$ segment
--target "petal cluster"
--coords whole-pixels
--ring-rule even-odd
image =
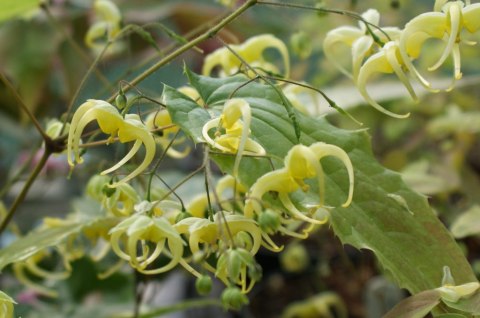
[[[221,115],[205,123],[202,129],[202,134],[206,142],[212,147],[226,153],[236,154],[233,170],[236,177],[242,154],[261,156],[265,155],[265,150],[261,145],[249,137],[250,133],[251,113],[250,105],[246,100],[238,98],[234,98],[228,100],[225,104]],[[214,134],[214,138],[210,137],[209,131],[216,128],[216,132]]]
[[[317,219],[315,215],[324,208],[325,195],[324,174],[320,160],[325,157],[330,156],[336,157],[344,164],[347,169],[349,180],[349,188],[347,198],[342,206],[345,207],[349,206],[352,200],[354,179],[353,168],[352,164],[347,154],[339,147],[321,142],[317,142],[309,146],[301,145],[295,145],[288,153],[284,160],[285,166],[281,168],[268,173],[259,178],[251,187],[245,205],[244,212],[245,216],[250,217],[264,213],[264,209],[261,204],[263,196],[269,192],[276,192],[280,201],[285,208],[286,216],[281,216],[278,230],[290,235],[293,233],[283,226],[289,224],[293,220],[307,222],[313,225],[326,223],[327,219],[324,214],[322,219]],[[297,190],[308,191],[310,186],[304,180],[315,178],[318,187],[319,195],[319,202],[315,207],[306,212],[300,211],[292,201],[289,195]]]
[[[252,37],[243,43],[238,45],[229,45],[230,49],[237,53],[243,60],[258,71],[262,73],[266,72],[276,74],[281,74],[285,77],[289,77],[290,66],[288,50],[285,43],[273,35],[269,34],[264,34]],[[227,47],[223,47],[209,54],[205,59],[202,70],[202,74],[206,75],[210,75],[216,68],[220,68],[219,76],[229,76],[239,72],[246,67],[239,58],[232,53]],[[265,58],[264,53],[268,49],[275,49],[280,55],[283,63],[282,68],[283,73],[276,65]]]
[[[121,143],[134,142],[134,144],[130,151],[115,165],[101,172],[102,176],[117,170],[133,158],[143,145],[145,149],[145,156],[141,164],[133,171],[128,175],[119,181],[111,184],[110,187],[115,187],[132,179],[140,174],[147,168],[154,158],[156,147],[155,141],[149,130],[136,114],[127,114],[124,119],[115,107],[105,101],[97,100],[89,100],[78,108],[73,117],[70,125],[68,137],[67,152],[68,162],[71,167],[84,161],[80,153],[80,139],[86,127],[90,122],[95,121],[98,123],[100,130],[106,134],[110,135],[109,140],[114,141],[116,137]]]
[[[87,46],[98,51],[102,49],[108,41],[113,39],[121,30],[121,23],[122,17],[119,9],[111,0],[95,0],[93,6],[96,17],[96,21],[88,30],[85,36],[85,42]]]

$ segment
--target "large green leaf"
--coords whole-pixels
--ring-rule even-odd
[[[399,285],[414,293],[438,287],[441,283],[443,266],[449,266],[458,285],[476,280],[469,264],[449,232],[437,218],[428,204],[426,198],[407,187],[398,174],[381,166],[372,155],[369,135],[366,130],[348,131],[335,128],[324,118],[311,118],[298,113],[297,117],[302,133],[300,140],[305,146],[320,141],[339,146],[347,152],[355,168],[355,188],[353,202],[348,208],[339,207],[345,200],[348,189],[348,179],[345,169],[338,160],[330,158],[321,160],[326,174],[326,204],[337,207],[331,213],[331,226],[343,243],[373,251],[383,266]],[[212,113],[219,113],[225,100],[233,96],[247,99],[252,109],[251,134],[273,158],[272,162],[276,168],[282,166],[284,157],[296,140],[293,124],[286,111],[277,92],[268,85],[252,82],[240,75],[226,79],[215,79],[196,75],[187,70],[191,85],[196,88],[207,106],[203,108],[187,97],[167,86],[164,92],[168,109],[174,122],[197,142],[202,141],[201,130],[204,123],[211,118]],[[242,158],[240,169],[240,181],[249,187],[262,175],[272,169],[267,158]],[[234,156],[217,155],[212,158],[225,172],[231,172]],[[315,197],[313,191],[306,196],[302,193],[296,193],[297,202],[308,201]]]

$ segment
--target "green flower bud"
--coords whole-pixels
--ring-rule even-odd
[[[248,305],[249,301],[245,294],[243,294],[239,288],[235,287],[228,287],[222,292],[221,299],[222,303],[225,309],[229,309],[238,310],[244,305]]]
[[[209,294],[212,288],[212,281],[210,277],[211,276],[203,275],[202,276],[197,278],[195,283],[195,287],[197,291],[200,295],[205,295]]]
[[[251,280],[258,281],[262,278],[263,270],[261,266],[257,263],[251,264],[253,265],[248,266],[248,276],[249,276]]]
[[[116,107],[121,110],[125,108],[127,104],[127,99],[123,92],[124,91],[120,91],[118,95],[116,96],[115,103]]]
[[[289,244],[286,248],[280,255],[280,262],[282,269],[288,272],[297,273],[302,271],[306,269],[309,264],[309,256],[305,248],[302,244]]]

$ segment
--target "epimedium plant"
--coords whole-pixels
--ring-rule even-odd
[[[262,270],[255,258],[261,247],[278,253],[284,248],[277,237],[306,238],[327,223],[343,243],[372,251],[385,271],[398,285],[414,295],[397,305],[387,317],[423,317],[432,311],[434,315],[479,316],[480,285],[462,251],[430,207],[425,197],[406,186],[399,174],[382,166],[373,156],[367,129],[346,130],[335,127],[324,116],[313,117],[306,113],[302,92],[290,88],[299,87],[322,97],[342,115],[352,117],[321,91],[305,83],[292,79],[289,52],[285,43],[273,34],[258,34],[240,44],[229,44],[216,35],[225,26],[246,12],[261,6],[303,9],[325,13],[347,15],[359,21],[359,27],[343,26],[326,33],[324,45],[325,55],[350,77],[367,103],[388,116],[408,121],[408,113],[399,115],[378,104],[367,91],[367,82],[376,74],[394,74],[413,98],[417,98],[412,82],[416,81],[432,92],[440,92],[425,78],[415,61],[423,54],[429,54],[427,40],[434,37],[446,43],[440,58],[427,72],[437,70],[452,55],[454,69],[452,83],[445,90],[450,90],[462,75],[460,69],[460,43],[473,44],[462,40],[462,31],[473,33],[479,29],[480,5],[470,2],[439,0],[432,4],[434,11],[416,16],[402,28],[379,26],[379,13],[373,8],[362,14],[316,6],[299,5],[287,2],[248,0],[236,6],[235,2],[227,3],[232,11],[205,31],[190,40],[172,34],[181,45],[127,84],[120,82],[120,87],[110,99],[88,99],[73,110],[68,110],[64,120],[53,121],[45,130],[30,112],[5,75],[0,74],[3,82],[9,87],[44,139],[44,155],[2,220],[0,231],[13,227],[11,219],[51,154],[65,152],[73,174],[90,147],[128,144],[129,150],[109,168],[92,175],[85,189],[85,203],[63,218],[49,217],[44,219],[41,226],[0,250],[0,270],[11,265],[18,279],[42,295],[55,297],[55,291],[29,278],[33,276],[48,280],[63,279],[72,271],[70,263],[84,256],[98,262],[110,262],[113,255],[117,258],[101,276],[107,277],[124,266],[146,275],[159,275],[181,266],[195,277],[198,292],[203,295],[210,293],[213,276],[225,284],[220,303],[227,309],[239,309],[248,303],[248,294],[262,278]],[[136,32],[149,43],[155,40],[139,26],[121,26],[121,11],[109,0],[94,0],[93,9],[97,18],[85,35],[85,42],[96,55],[90,74],[105,54],[119,54],[124,46],[123,37],[129,32]],[[151,97],[135,89],[139,83],[183,53],[209,38],[216,38],[223,46],[205,57],[201,74],[194,73],[187,63],[184,68],[186,86],[175,88],[165,82],[161,97]],[[202,150],[203,159],[198,168],[177,185],[159,186],[164,156],[180,159],[189,155],[193,146]],[[181,199],[174,190],[200,172],[205,175],[205,186],[195,198]],[[61,272],[50,272],[40,267],[40,261],[53,254],[63,263]],[[1,311],[7,317],[13,317],[14,299],[1,291]],[[339,43],[350,56],[351,66],[341,66],[335,59]],[[211,166],[213,161],[220,169],[224,176],[215,182]],[[143,98],[156,105],[134,112]],[[277,51],[281,59],[269,58],[267,50]],[[86,133],[93,122],[97,130]],[[141,315],[137,307],[134,316]]]

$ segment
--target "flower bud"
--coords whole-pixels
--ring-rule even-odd
[[[239,288],[235,287],[227,287],[223,292],[221,296],[221,300],[223,305],[225,309],[230,309],[237,310],[241,309],[242,306],[247,304],[250,302],[249,301],[245,294],[243,294]]]
[[[127,104],[127,99],[123,92],[124,91],[120,91],[120,92],[117,96],[115,100],[115,104],[117,108],[121,110],[125,108]]]
[[[197,278],[195,283],[195,287],[197,291],[200,295],[205,295],[209,294],[212,288],[212,281],[210,277],[211,276],[203,275],[202,276]]]
[[[289,244],[286,248],[280,255],[280,262],[282,269],[288,272],[294,273],[298,273],[306,269],[309,264],[309,256],[305,248],[302,244]]]

